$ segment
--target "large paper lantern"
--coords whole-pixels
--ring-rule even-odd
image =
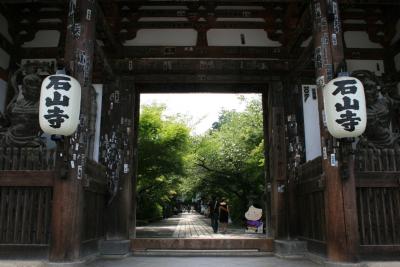
[[[46,133],[51,134],[68,136],[73,134],[76,130],[79,123],[79,119],[81,98],[81,87],[78,81],[72,77],[61,74],[55,74],[57,75],[52,75],[45,78],[42,83],[39,108],[39,121],[41,129]]]
[[[361,135],[365,131],[367,120],[364,88],[361,82],[357,79],[353,77],[340,77],[332,80],[324,86],[323,90],[324,104],[327,128],[331,135],[337,138],[341,138],[356,137]]]

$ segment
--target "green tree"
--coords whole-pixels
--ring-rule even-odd
[[[221,197],[227,197],[230,203],[232,216],[237,220],[243,219],[244,213],[247,209],[250,203],[263,207],[264,181],[264,155],[262,107],[260,99],[248,101],[245,111],[241,112],[223,110],[220,114],[219,119],[207,133],[197,138],[193,148],[191,175],[191,179],[183,184],[185,186],[196,192],[200,192],[204,195],[208,196],[215,195]]]
[[[184,158],[188,150],[190,131],[183,118],[176,116],[167,117],[163,115],[165,109],[165,105],[149,105],[142,107],[140,116],[138,144],[138,170],[137,193],[138,208],[137,213],[138,220],[152,220],[162,217],[162,212],[169,212],[165,209],[173,208],[178,192],[179,185],[185,172],[184,165]]]

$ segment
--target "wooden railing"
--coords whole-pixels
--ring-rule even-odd
[[[356,171],[387,171],[400,172],[400,149],[361,149],[356,152],[356,163],[355,167]]]
[[[367,258],[377,254],[386,255],[400,255],[400,150],[390,149],[377,150],[367,149],[357,151],[356,158],[356,186],[359,229],[360,241],[360,253],[362,257]]]
[[[52,200],[52,187],[0,187],[0,244],[48,244],[50,235],[51,202]]]
[[[52,188],[54,180],[54,171],[38,171],[32,170],[30,171],[0,171],[0,244],[24,244],[41,245],[49,243],[50,233],[50,222],[52,211]]]
[[[0,147],[0,171],[3,170],[53,170],[55,166],[56,153],[56,149],[48,150],[41,148],[15,147]]]

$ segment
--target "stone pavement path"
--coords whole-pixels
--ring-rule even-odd
[[[245,229],[237,226],[228,225],[227,234],[213,233],[211,225],[210,219],[198,213],[189,213],[181,213],[175,216],[144,226],[136,227],[136,237],[139,238],[214,238],[218,239],[235,238],[265,238],[265,235],[261,234],[253,234],[245,233]]]
[[[307,260],[295,260],[281,259],[274,257],[140,257],[136,256],[134,257],[130,257],[119,260],[99,260],[91,263],[89,266],[98,267],[129,267],[133,266],[144,267],[156,267],[160,266],[165,267],[208,267],[212,266],[219,267],[237,267],[241,266],[246,267],[316,267],[320,265]]]

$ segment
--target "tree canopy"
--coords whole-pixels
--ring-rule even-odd
[[[222,110],[218,119],[206,133],[196,136],[190,136],[190,129],[185,119],[179,116],[164,117],[165,106],[161,105],[144,106],[141,112],[139,128],[139,155],[137,195],[138,199],[138,219],[160,216],[162,210],[175,204],[177,197],[190,200],[200,195],[206,201],[213,196],[228,199],[232,217],[238,221],[243,219],[244,213],[251,204],[263,207],[264,189],[264,152],[262,106],[260,99],[254,99],[247,102],[246,108],[242,113],[234,110]],[[151,214],[145,209],[150,209],[158,214]]]
[[[177,116],[173,117],[162,117],[165,110],[165,105],[151,105],[142,107],[139,124],[138,155],[138,180],[137,185],[138,219],[155,219],[161,216],[162,208],[168,206],[176,198],[178,186],[185,172],[184,165],[184,158],[188,150],[190,130],[184,121]]]
[[[192,162],[191,175],[192,179],[189,183],[193,192],[202,192],[203,195],[209,197],[214,196],[227,198],[231,204],[232,215],[238,219],[243,217],[244,211],[248,208],[249,204],[255,204],[262,207],[264,190],[264,155],[262,107],[260,100],[253,100],[248,102],[245,111],[241,112],[224,110],[220,114],[218,121],[214,123],[212,128],[204,135],[197,137],[192,148]]]

